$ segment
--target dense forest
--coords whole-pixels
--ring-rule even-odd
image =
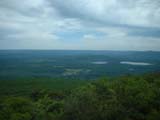
[[[38,80],[20,80],[15,81],[1,80],[0,83],[0,120],[159,120],[160,118],[160,73],[151,73],[153,74],[137,75],[130,75],[112,78],[102,78],[98,80],[89,81],[77,80]]]
[[[141,74],[153,72],[160,71],[160,52],[148,51],[88,51],[68,50],[70,51],[64,50],[4,50],[0,50],[0,80],[6,79],[5,80],[21,78],[20,79],[31,77],[36,78],[34,77],[45,78],[47,77],[52,78],[58,78],[81,79],[85,79],[90,80],[97,79],[102,76],[119,76],[127,74]]]

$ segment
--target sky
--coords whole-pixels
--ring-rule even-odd
[[[55,49],[78,50],[132,50],[143,51],[147,50],[160,51],[160,0],[0,0],[0,49]]]

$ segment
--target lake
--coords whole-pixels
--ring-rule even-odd
[[[154,64],[142,62],[138,62],[126,61],[121,61],[120,64],[126,64],[131,65],[144,66],[152,65]]]

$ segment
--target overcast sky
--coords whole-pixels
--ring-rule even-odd
[[[97,50],[156,50],[160,51],[160,0],[0,0],[0,49],[62,49]]]

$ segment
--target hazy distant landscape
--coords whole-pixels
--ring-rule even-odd
[[[43,77],[50,78],[67,78],[90,79],[95,79],[100,77],[111,76],[117,76],[131,74],[139,74],[153,72],[160,71],[160,52],[156,52],[148,51],[148,52],[124,51],[79,51],[47,50],[4,50],[0,52],[0,79],[12,79],[28,77],[29,78]]]

